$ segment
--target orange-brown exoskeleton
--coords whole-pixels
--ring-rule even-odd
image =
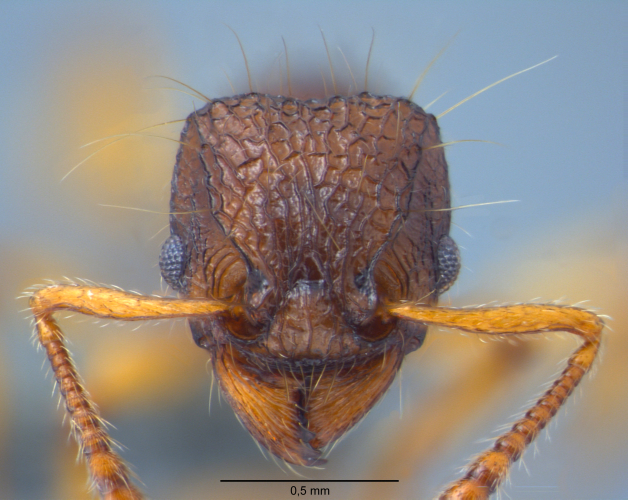
[[[322,463],[321,450],[352,428],[382,396],[399,370],[405,356],[422,346],[429,325],[452,327],[471,332],[502,336],[561,330],[582,336],[583,342],[552,386],[492,447],[472,461],[463,477],[447,488],[441,498],[486,498],[504,481],[510,466],[547,424],[592,365],[600,344],[603,323],[596,315],[578,308],[536,304],[462,309],[438,307],[438,296],[454,282],[461,264],[458,249],[449,235],[450,207],[448,173],[436,118],[407,99],[367,94],[307,100],[252,93],[214,100],[189,116],[183,130],[172,181],[170,236],[161,248],[160,265],[163,277],[180,295],[179,299],[141,296],[105,288],[60,284],[37,290],[30,299],[39,339],[48,354],[78,441],[98,490],[105,498],[140,498],[123,462],[113,450],[111,441],[73,366],[52,313],[65,309],[105,318],[132,320],[188,317],[194,341],[208,352],[222,393],[255,439],[273,454],[290,463],[309,466]]]

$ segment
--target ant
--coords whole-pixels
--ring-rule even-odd
[[[359,422],[388,389],[406,356],[421,347],[430,325],[501,337],[556,331],[571,332],[584,340],[550,388],[487,450],[471,461],[463,476],[445,489],[440,498],[487,498],[501,485],[513,464],[550,421],[593,364],[601,342],[603,319],[581,308],[543,304],[521,304],[498,307],[456,308],[438,306],[438,297],[453,285],[461,266],[460,252],[449,233],[451,215],[448,170],[437,120],[409,99],[363,93],[308,100],[255,93],[210,100],[187,118],[182,133],[171,185],[170,231],[159,256],[161,275],[180,298],[146,296],[109,288],[68,283],[38,289],[29,297],[39,342],[47,353],[79,446],[98,491],[105,499],[142,498],[78,375],[53,314],[61,310],[126,321],[187,318],[195,344],[208,351],[222,394],[257,442],[274,455],[291,464],[314,466],[324,463],[323,450]]]

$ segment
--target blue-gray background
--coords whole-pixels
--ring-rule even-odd
[[[583,301],[614,318],[601,361],[551,427],[525,456],[525,468],[516,466],[505,492],[513,498],[628,498],[626,417],[627,411],[627,181],[624,159],[625,2],[106,2],[4,2],[0,3],[0,159],[0,241],[2,290],[0,330],[0,498],[87,498],[85,468],[74,464],[76,450],[61,419],[43,355],[30,344],[25,300],[14,300],[26,286],[70,275],[152,294],[161,288],[156,261],[168,215],[101,207],[103,203],[165,212],[176,143],[156,138],[131,138],[100,152],[60,183],[70,169],[97,148],[78,149],[93,140],[186,116],[203,103],[179,92],[155,89],[174,84],[147,76],[167,74],[211,96],[232,94],[225,72],[239,93],[248,90],[241,52],[226,23],[242,37],[257,89],[272,88],[284,66],[282,34],[288,45],[293,77],[318,82],[329,70],[318,26],[325,31],[337,73],[349,82],[340,47],[360,82],[373,27],[376,34],[368,88],[377,92],[406,95],[429,60],[458,32],[453,44],[431,70],[414,100],[423,105],[448,91],[430,110],[437,114],[464,97],[505,76],[558,54],[556,60],[496,87],[441,119],[443,140],[483,139],[507,145],[465,143],[447,148],[455,205],[514,199],[521,202],[456,211],[452,233],[462,248],[465,270],[444,301],[457,305],[562,299],[569,304]],[[117,429],[114,433],[152,498],[291,498],[288,485],[220,485],[220,478],[292,478],[262,456],[229,409],[215,394],[210,417],[207,410],[210,380],[206,354],[194,346],[183,322],[130,328],[95,324],[91,317],[63,322],[88,388]],[[402,482],[381,489],[331,484],[331,498],[426,498],[434,495],[501,424],[508,422],[556,371],[577,342],[564,335],[511,345],[438,332],[405,365],[402,379],[359,428],[336,446],[324,471],[300,471],[310,477],[339,479],[394,478]],[[151,130],[153,134],[177,139],[179,125]]]

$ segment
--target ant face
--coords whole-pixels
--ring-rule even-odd
[[[427,326],[399,319],[387,313],[386,305],[403,301],[435,305],[439,292],[451,286],[460,266],[456,245],[449,236],[449,190],[446,164],[435,118],[408,100],[367,94],[306,101],[251,93],[212,101],[187,119],[172,181],[171,236],[163,246],[160,261],[163,277],[186,297],[224,301],[231,305],[223,315],[189,321],[196,344],[209,350],[219,386],[243,423],[258,441],[281,459],[301,466],[321,463],[321,451],[344,434],[370,410],[391,384],[405,354],[421,346]]]
[[[46,352],[94,482],[103,497],[141,499],[141,493],[131,482],[129,469],[116,452],[97,409],[81,383],[53,313],[65,309],[99,317],[122,320],[188,318],[197,344],[209,351],[222,392],[256,440],[285,461],[300,465],[320,465],[322,449],[343,435],[363,417],[388,388],[405,354],[421,346],[428,324],[500,337],[563,330],[581,337],[583,341],[549,389],[492,446],[470,463],[467,473],[444,491],[442,498],[488,498],[507,476],[510,468],[553,417],[592,366],[600,346],[603,320],[580,308],[527,304],[464,310],[436,307],[436,294],[448,288],[460,269],[459,253],[448,233],[450,212],[446,166],[435,120],[407,100],[361,94],[353,97],[334,97],[325,103],[251,94],[211,102],[187,120],[173,177],[171,234],[159,255],[163,275],[185,298],[173,299],[142,296],[115,289],[70,283],[35,289],[30,297],[38,339]]]

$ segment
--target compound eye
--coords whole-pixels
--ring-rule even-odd
[[[437,250],[438,274],[438,278],[436,286],[438,295],[443,293],[450,288],[455,281],[459,273],[461,266],[461,260],[458,248],[454,240],[448,236],[443,236],[439,242]]]
[[[176,291],[181,291],[183,287],[182,278],[185,270],[187,257],[185,247],[181,239],[177,235],[172,235],[163,243],[160,253],[159,260],[159,264],[162,276],[167,283]]]

